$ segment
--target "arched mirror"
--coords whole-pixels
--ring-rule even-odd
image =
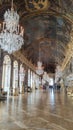
[[[3,64],[3,68],[2,79],[2,86],[3,90],[7,92],[8,95],[9,93],[10,85],[10,81],[11,67],[11,60],[9,56],[7,54],[4,58]]]
[[[18,62],[16,61],[14,61],[13,66],[13,95],[18,95]]]
[[[22,93],[24,92],[24,84],[25,72],[23,65],[21,63],[20,67],[19,76],[19,85],[20,89],[19,87],[19,92]]]

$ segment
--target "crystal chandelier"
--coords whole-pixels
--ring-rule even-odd
[[[57,65],[55,73],[55,81],[56,83],[59,79],[60,78],[62,77],[62,70],[60,65]]]
[[[43,78],[43,79],[47,81],[47,79],[48,75],[46,71],[44,71]]]
[[[49,76],[47,72],[45,71],[44,70],[43,76],[43,80],[47,81],[48,83],[49,81]]]
[[[25,71],[23,67],[22,67],[19,72],[19,76],[20,76],[22,81],[24,81],[24,76],[25,78],[26,69]]]
[[[0,23],[0,44],[1,48],[11,54],[12,53],[20,49],[21,47],[24,43],[23,37],[24,31],[23,27],[20,27],[19,22],[19,14],[18,16],[17,12],[14,11],[13,4],[13,0],[12,1],[11,10],[7,9],[9,10],[5,12],[4,17],[4,21],[2,25]]]
[[[39,45],[39,61],[37,63],[36,72],[38,75],[42,75],[44,71],[42,66],[42,62],[40,60],[40,42]]]
[[[43,72],[42,62],[38,61],[37,63],[36,72],[38,75],[42,75],[44,71]]]

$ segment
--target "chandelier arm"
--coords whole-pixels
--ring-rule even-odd
[[[11,5],[11,9],[13,10],[14,9],[13,6],[13,0],[12,0]]]

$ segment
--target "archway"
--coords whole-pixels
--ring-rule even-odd
[[[10,81],[11,67],[11,60],[9,56],[7,54],[4,58],[3,64],[3,68],[2,81],[2,86],[3,90],[7,92],[8,95],[9,93],[10,85]]]
[[[18,62],[16,61],[14,61],[13,66],[13,95],[18,95]]]

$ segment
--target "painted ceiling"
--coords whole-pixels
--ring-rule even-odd
[[[65,57],[65,53],[71,38],[70,33],[71,35],[73,20],[73,1],[71,0],[14,0],[14,7],[17,11],[20,16],[20,23],[23,27],[24,26],[25,31],[24,36],[25,41],[23,46],[21,49],[21,53],[30,61],[36,66],[39,59],[42,61],[44,68],[47,72],[51,72],[54,73],[55,71],[56,65],[59,64],[61,65]],[[0,0],[0,20],[3,21],[3,15],[6,10],[11,7],[11,0]]]

